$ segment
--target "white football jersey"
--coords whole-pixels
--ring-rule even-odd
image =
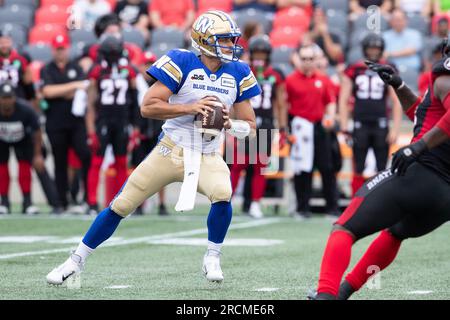
[[[242,62],[235,62],[225,63],[213,74],[194,53],[183,49],[175,49],[170,51],[153,64],[147,71],[148,74],[168,87],[174,93],[169,99],[169,104],[189,104],[199,100],[206,96],[217,96],[229,109],[235,104],[251,98],[260,94],[261,90],[253,74],[248,65]],[[163,134],[167,136],[179,146],[186,147],[205,153],[216,152],[220,146],[220,137],[210,140],[203,139],[200,143],[194,143],[194,115],[186,115],[167,120],[163,126]]]

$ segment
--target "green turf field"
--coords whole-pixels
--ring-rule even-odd
[[[167,218],[150,215],[139,217],[131,217],[123,221],[112,238],[97,250],[89,259],[81,279],[82,289],[48,286],[45,281],[46,274],[53,268],[64,261],[91,223],[92,217],[69,216],[65,217],[51,217],[46,214],[35,217],[31,217],[14,214],[0,217],[0,299],[304,299],[308,290],[316,285],[322,254],[332,221],[319,216],[306,221],[297,221],[283,213],[279,216],[268,215],[264,220],[255,220],[239,215],[235,216],[227,239],[230,243],[223,248],[222,264],[225,280],[221,285],[207,283],[201,273],[201,262],[205,249],[207,208],[201,208],[194,214],[173,214]],[[358,299],[450,299],[450,268],[449,239],[450,225],[446,224],[433,233],[425,237],[405,242],[395,263],[380,275],[379,283],[380,289],[364,289],[353,298]],[[352,266],[370,242],[371,237],[359,242],[354,246]]]

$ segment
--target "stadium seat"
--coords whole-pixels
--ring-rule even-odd
[[[368,14],[363,14],[356,19],[353,24],[353,30],[361,30],[374,31],[372,32],[379,31],[385,31],[389,29],[389,24],[387,20],[381,15],[379,16],[380,18],[380,30],[372,29],[374,30],[369,30],[368,24],[370,25],[372,24],[368,23],[372,21],[375,22],[374,20],[370,18]]]
[[[229,13],[231,12],[233,4],[233,0],[198,0],[197,5],[197,15],[199,15],[207,11],[212,9],[219,10]]]
[[[425,59],[430,59],[432,54],[433,49],[438,45],[442,44],[442,39],[435,37],[424,37],[423,40],[422,57]]]
[[[174,46],[173,46],[169,43],[161,43],[157,44],[154,44],[148,48],[146,49],[152,52],[159,58],[165,54],[170,50],[178,47]]]
[[[349,27],[348,22],[348,17],[346,13],[341,11],[331,9],[326,12],[328,27],[329,25],[329,30],[340,30],[344,32],[348,32]]]
[[[322,8],[326,11],[331,9],[334,10],[339,10],[346,13],[349,11],[349,0],[329,0],[327,1],[320,1],[320,4]]]
[[[33,27],[30,32],[29,37],[29,44],[44,43],[51,43],[52,39],[57,35],[66,33],[66,31],[64,27],[60,25],[48,24],[41,24]]]
[[[352,47],[350,51],[348,52],[347,57],[347,62],[348,64],[352,64],[361,59],[363,59],[363,54],[362,49],[360,45],[357,46],[353,47]]]
[[[35,60],[31,62],[29,66],[30,70],[31,70],[32,80],[35,83],[39,83],[40,81],[40,71],[45,64],[41,61]]]
[[[272,66],[276,69],[281,71],[284,77],[286,77],[290,75],[294,70],[294,67],[290,64],[284,63],[280,63],[282,64],[275,64]]]
[[[303,37],[303,30],[290,28],[288,27],[273,30],[270,34],[270,39],[271,43],[274,48],[284,46],[294,48],[298,46],[301,41]]]
[[[39,43],[41,44],[29,45],[28,45],[24,47],[24,51],[29,54],[32,60],[35,60],[40,61],[44,63],[48,63],[52,58],[52,50],[50,46],[45,44]]]
[[[93,31],[81,29],[77,29],[70,32],[70,38],[73,45],[78,43],[82,43],[86,45],[89,45],[94,43],[98,41]]]
[[[0,25],[0,30],[1,30],[6,33],[12,38],[14,45],[16,48],[20,48],[24,45],[27,44],[28,36],[24,28],[20,25],[9,23],[3,23],[1,24]]]
[[[408,18],[408,27],[414,29],[418,31],[424,36],[426,36],[430,34],[430,26],[429,22],[424,19],[420,14],[415,14],[417,15],[409,15]]]
[[[288,27],[304,30],[304,31],[308,30],[310,23],[310,18],[303,9],[296,7],[291,7],[286,9],[278,10],[275,15],[273,22],[273,29],[277,29],[281,28]]]
[[[410,88],[416,93],[418,92],[418,83],[419,73],[416,71],[412,69],[407,69],[405,70],[399,70],[399,74],[401,77]]]
[[[42,7],[37,10],[35,16],[35,25],[44,24],[58,24],[64,26],[66,26],[69,17],[69,13],[67,8],[61,7],[57,5],[52,5],[50,6]]]
[[[349,41],[349,47],[352,48],[360,45],[361,42],[368,33],[369,35],[369,31],[367,29],[364,29],[360,30],[356,30],[352,32]]]
[[[115,11],[114,10],[117,4],[118,0],[106,0],[109,4],[111,8],[111,11]]]
[[[40,7],[47,7],[53,5],[55,5],[56,2],[58,6],[68,8],[66,7],[72,6],[75,0],[56,0],[58,1],[52,0],[40,0]]]
[[[271,63],[275,64],[286,63],[290,63],[290,57],[294,50],[293,48],[281,46],[281,47],[273,49],[271,55]]]
[[[33,10],[25,6],[13,5],[8,7],[0,8],[0,23],[9,23],[18,24],[22,26],[27,29],[32,25],[33,19]]]
[[[142,48],[146,47],[145,46],[145,42],[146,42],[145,38],[141,32],[141,31],[131,27],[127,27],[129,28],[124,28],[122,31],[123,38],[125,42],[128,42],[133,43],[137,45]]]
[[[13,5],[17,5],[26,6],[33,10],[36,9],[38,2],[37,0],[4,0],[3,3],[3,4],[5,7]]]
[[[77,42],[70,47],[69,52],[69,56],[71,60],[74,60],[80,57],[83,53],[85,44],[82,42]]]
[[[166,43],[173,47],[184,47],[184,33],[178,29],[177,28],[169,27],[166,27],[162,28],[158,28],[153,30],[152,35],[152,45]]]
[[[264,32],[268,34],[272,29],[272,22],[274,18],[274,14],[265,12],[251,8],[249,9],[236,11],[231,14],[242,31],[243,31],[246,24],[250,22],[257,22],[261,24],[263,28]]]

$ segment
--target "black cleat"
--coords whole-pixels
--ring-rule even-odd
[[[314,289],[310,289],[307,295],[307,299],[310,300],[316,300],[317,295],[317,291]]]
[[[310,290],[308,293],[307,298],[309,300],[337,300],[337,297],[331,294],[327,293],[316,293],[318,292],[314,290]]]
[[[337,300],[348,300],[349,298],[356,290],[354,290],[352,286],[345,280],[341,283],[338,295]]]
[[[144,214],[143,211],[142,206],[140,206],[137,208],[136,209],[134,213],[134,215],[137,215],[142,216]]]
[[[161,204],[159,207],[158,215],[163,216],[168,216],[169,214],[169,213],[166,208],[164,204]]]
[[[10,207],[10,205],[9,200],[7,196],[1,196],[0,209],[0,214],[11,214]]]
[[[91,215],[94,216],[98,215],[99,211],[98,206],[97,204],[93,205],[89,205],[89,207],[87,209],[85,214],[87,215]]]
[[[60,215],[64,213],[64,208],[60,206],[56,206],[58,207],[52,207],[50,213],[50,215]]]

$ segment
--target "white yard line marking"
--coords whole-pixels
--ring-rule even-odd
[[[42,242],[51,241],[56,239],[59,237],[53,236],[41,236],[33,235],[23,236],[16,235],[12,236],[8,236],[0,237],[0,244],[3,243],[19,243],[26,244],[38,242]]]
[[[207,233],[207,228],[202,228],[200,229],[196,229],[185,231],[164,234],[137,238],[126,240],[108,242],[108,241],[103,244],[102,243],[102,247],[110,247],[114,246],[134,244],[139,243],[145,243],[154,240],[166,239],[171,238],[192,236]],[[32,251],[7,254],[0,255],[0,260],[3,260],[20,257],[38,255],[42,255],[65,252],[70,252],[74,247],[65,247],[63,248],[54,249],[50,250]],[[231,225],[229,230],[235,230],[247,228],[251,228],[271,224],[276,223],[281,220],[277,218],[270,218],[268,219],[264,219],[240,223],[240,224]]]
[[[104,287],[104,289],[124,289],[131,288],[131,286],[129,285],[111,285],[113,286]]]
[[[265,239],[237,238],[232,238],[224,241],[224,246],[268,246],[275,245],[283,243],[283,240]],[[146,243],[153,244],[177,245],[200,246],[207,246],[208,242],[206,238],[170,238],[168,239],[153,240]]]
[[[17,216],[14,214],[12,215],[0,215],[0,220],[18,220],[22,221],[27,220],[61,220],[88,221],[92,221],[96,218],[95,216],[79,215],[70,215],[72,214],[55,216],[49,215],[27,216],[25,215],[21,216]],[[204,220],[207,214],[205,211],[205,215],[189,215],[175,214],[163,217],[158,216],[151,214],[146,215],[142,216],[135,216],[131,215],[125,219],[133,221],[195,221]],[[237,222],[240,221],[247,221],[252,219],[245,216],[238,215],[233,217],[233,221]]]
[[[411,294],[424,295],[433,293],[433,291],[429,290],[414,290],[416,291],[411,291],[407,292],[407,294]]]
[[[262,292],[272,292],[277,291],[280,289],[278,288],[258,288],[260,289],[256,289],[253,291]]]

